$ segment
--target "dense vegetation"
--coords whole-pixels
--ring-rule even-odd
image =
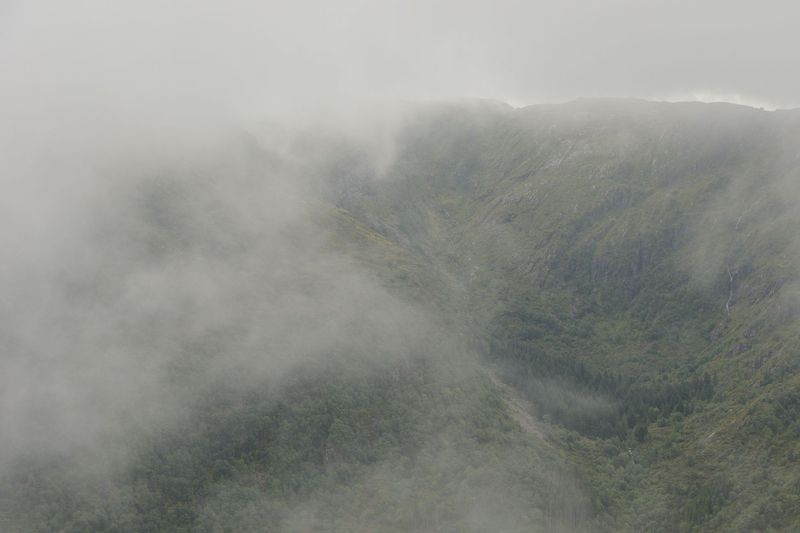
[[[443,341],[415,354],[388,358],[332,357],[329,363],[295,367],[281,383],[226,384],[198,400],[177,424],[136,434],[131,453],[92,478],[74,457],[33,455],[8,471],[0,487],[0,526],[11,531],[791,531],[800,529],[800,349],[796,183],[799,176],[800,116],[794,112],[767,112],[738,106],[591,100],[517,110],[492,102],[423,108],[402,132],[395,162],[376,180],[358,150],[340,146],[324,194],[313,210],[327,247],[350,257],[396,296],[440,318]],[[522,420],[491,375],[498,376],[535,411],[536,428]]]
[[[798,347],[796,206],[800,120],[796,112],[766,112],[737,106],[586,100],[560,106],[536,106],[516,111],[493,103],[433,110],[408,137],[394,177],[377,184],[361,182],[361,199],[344,203],[382,234],[408,246],[459,279],[460,308],[482,336],[485,358],[537,407],[541,418],[565,429],[553,434],[594,484],[595,513],[615,516],[617,530],[795,530],[800,524],[800,468],[797,445]]]
[[[563,459],[548,446],[524,438],[506,413],[497,392],[477,368],[424,357],[386,365],[352,360],[299,371],[279,386],[222,390],[202,401],[177,427],[147,435],[137,443],[134,456],[111,467],[111,479],[101,483],[82,472],[81,457],[35,456],[19,464],[3,483],[2,501],[7,518],[3,530],[16,531],[359,531],[482,531],[491,524],[501,524],[505,532],[538,529],[572,531],[585,529],[589,508]]]

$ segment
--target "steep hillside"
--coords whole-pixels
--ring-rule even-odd
[[[24,286],[9,296],[18,311],[3,324],[3,371],[39,380],[5,380],[3,422],[14,429],[0,463],[0,530],[18,532],[253,532],[438,532],[797,531],[800,526],[800,248],[795,228],[800,227],[800,115],[721,104],[665,104],[623,100],[580,100],[566,104],[515,109],[495,102],[419,106],[397,134],[392,163],[375,168],[368,148],[317,132],[284,147],[237,139],[232,154],[134,178],[94,194],[63,245],[42,255],[57,267],[23,272]]]
[[[505,399],[481,365],[456,319],[443,316],[451,306],[442,274],[401,245],[383,237],[345,211],[320,201],[308,202],[296,213],[261,212],[263,188],[253,205],[232,184],[241,178],[248,194],[269,175],[259,160],[256,175],[142,180],[112,197],[81,243],[92,264],[64,270],[49,289],[64,300],[50,299],[51,308],[33,313],[56,325],[58,346],[38,346],[13,329],[7,338],[29,349],[27,364],[52,368],[50,374],[40,370],[41,381],[4,389],[7,413],[23,412],[16,429],[25,446],[5,453],[0,468],[0,530],[12,532],[269,532],[542,531],[590,531],[593,519],[585,488],[564,453],[521,428]],[[21,316],[20,323],[42,335],[37,323]],[[0,361],[11,370],[12,366],[19,349]]]
[[[800,116],[795,112],[768,112],[725,104],[658,104],[639,101],[583,100],[559,106],[536,106],[517,110],[493,103],[430,109],[402,137],[403,149],[387,179],[349,183],[349,194],[338,203],[388,239],[403,244],[433,268],[447,270],[454,305],[470,324],[489,362],[536,406],[542,419],[553,424],[553,438],[571,456],[594,486],[594,511],[625,530],[706,531],[796,530],[800,525],[800,411],[798,302],[797,179],[800,175]]]

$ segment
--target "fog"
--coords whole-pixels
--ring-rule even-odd
[[[252,1],[231,4],[79,2],[68,7],[55,3],[4,3],[0,40],[0,178],[2,185],[0,244],[0,339],[0,527],[23,531],[43,527],[27,514],[37,499],[25,497],[18,474],[56,490],[60,487],[92,509],[124,514],[135,499],[117,476],[144,451],[149,437],[179,433],[196,411],[223,391],[273,390],[300,368],[321,370],[347,360],[354,375],[371,364],[394,364],[422,353],[467,356],[465,347],[424,310],[390,293],[372,273],[330,245],[332,207],[323,203],[331,172],[352,149],[361,173],[379,180],[393,158],[395,133],[407,115],[398,97],[420,97],[418,82],[412,91],[393,87],[407,72],[393,73],[389,64],[384,79],[365,84],[387,51],[367,46],[384,28],[361,22],[353,28],[345,13],[367,7],[354,4],[335,9],[323,2],[278,10]],[[248,506],[247,498],[236,498],[224,512]],[[386,23],[400,7],[376,14]],[[390,491],[394,480],[384,476],[378,485]],[[394,47],[405,47],[398,25]]]
[[[324,232],[312,220],[325,173],[331,154],[319,137],[368,139],[376,170],[387,156],[381,120],[364,127],[360,116],[333,132],[339,112],[307,112],[306,105],[323,106],[310,79],[286,81],[288,64],[266,72],[277,59],[268,44],[285,40],[274,30],[290,31],[253,3],[221,9],[210,4],[134,4],[112,7],[102,2],[83,2],[66,9],[59,3],[4,4],[0,56],[4,74],[0,83],[0,162],[2,166],[0,308],[3,357],[0,363],[0,470],[13,463],[20,454],[89,452],[96,468],[99,457],[111,451],[124,457],[127,438],[171,423],[208,390],[222,383],[253,384],[278,381],[289,368],[344,352],[398,358],[416,346],[399,335],[406,327],[415,330],[421,343],[427,329],[418,315],[341,255],[330,251]]]
[[[796,105],[800,79],[792,62],[796,41],[791,24],[799,9],[792,2],[770,1],[757,6],[747,2],[636,2],[628,0],[586,1],[417,2],[309,1],[282,3],[238,0],[233,2],[104,2],[83,0],[76,2],[7,2],[1,5],[0,51],[3,68],[4,106],[48,120],[60,109],[60,121],[86,113],[109,120],[127,119],[142,128],[156,116],[161,127],[249,118],[257,111],[285,115],[307,114],[326,105],[362,107],[364,100],[481,97],[524,103],[561,101],[582,96],[615,96],[676,99],[727,99],[783,107]]]
[[[473,353],[432,312],[388,290],[370,270],[331,246],[325,199],[336,170],[352,163],[368,179],[383,180],[399,149],[398,136],[422,102],[486,98],[522,105],[565,101],[584,96],[615,96],[670,100],[730,101],[772,109],[800,105],[800,71],[795,68],[794,3],[583,1],[305,1],[286,3],[250,1],[12,1],[0,2],[0,418],[0,474],[27,453],[87,454],[98,478],[108,477],[100,456],[119,462],[130,452],[128,438],[175,424],[211,387],[233,383],[246,387],[279,382],[302,364],[316,365],[345,352],[363,360],[397,361],[435,346],[472,362]],[[457,506],[475,530],[517,527],[509,514],[528,504],[500,489],[509,481],[502,473],[488,474],[494,497],[475,509],[463,502],[478,498],[467,487]],[[385,489],[387,501],[403,497],[405,485],[392,483],[394,464],[382,464],[366,473],[363,491]],[[553,472],[552,483],[583,517],[588,507],[573,478]],[[431,463],[443,464],[456,455],[432,442],[423,444]],[[513,459],[500,458],[511,473]],[[213,515],[215,499],[205,507]]]

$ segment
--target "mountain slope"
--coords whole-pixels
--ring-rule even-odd
[[[589,531],[592,510],[565,455],[521,429],[453,321],[441,318],[448,299],[439,290],[438,274],[402,246],[384,238],[346,212],[319,201],[308,205],[310,215],[253,229],[248,213],[225,208],[218,190],[203,191],[202,183],[161,180],[137,185],[132,210],[123,196],[125,222],[101,238],[103,257],[110,256],[114,270],[102,261],[95,270],[75,272],[55,288],[67,291],[70,307],[99,320],[89,309],[124,309],[123,331],[112,321],[102,322],[102,334],[141,358],[140,367],[155,358],[161,370],[153,377],[163,394],[137,402],[77,445],[55,441],[48,447],[30,445],[0,467],[0,530],[17,532],[296,531],[518,531]],[[131,285],[146,295],[154,271],[160,300],[143,310],[129,295]],[[72,331],[58,337],[68,351],[86,348]],[[125,251],[124,269],[116,261],[117,245]],[[143,408],[152,406],[164,416],[151,419]],[[123,378],[143,387],[139,377],[131,371]],[[78,375],[99,370],[81,366]],[[58,436],[58,424],[47,432]]]
[[[445,268],[455,280],[458,306],[484,344],[487,359],[505,371],[505,379],[526,394],[545,418],[566,429],[561,442],[596,485],[595,513],[615,516],[620,528],[634,530],[792,530],[798,527],[800,474],[797,445],[798,349],[796,294],[798,252],[795,234],[800,119],[795,112],[767,112],[724,104],[657,104],[648,102],[583,100],[560,106],[538,106],[516,110],[489,103],[433,110],[408,130],[402,152],[387,180],[360,183],[362,195],[340,203],[389,239],[405,243],[434,268]]]
[[[240,154],[164,177],[136,179],[127,189],[98,196],[104,203],[75,240],[88,260],[76,264],[71,250],[47,289],[58,296],[35,308],[34,321],[3,326],[13,358],[37,366],[42,383],[23,383],[16,391],[40,386],[47,394],[21,417],[20,433],[37,437],[0,464],[0,529],[12,531],[499,531],[794,531],[800,528],[800,312],[797,181],[800,164],[800,115],[719,104],[663,104],[623,100],[580,100],[566,104],[515,109],[495,102],[420,106],[398,134],[396,158],[380,173],[370,166],[368,149],[314,135],[284,152],[246,143]],[[31,342],[23,335],[55,325],[56,346]],[[86,405],[69,385],[92,385]],[[315,176],[310,185],[284,177]]]

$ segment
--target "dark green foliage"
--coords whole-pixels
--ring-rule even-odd
[[[710,479],[704,479],[697,475],[693,476],[687,489],[680,489],[676,495],[672,505],[675,510],[676,515],[673,519],[674,526],[680,524],[680,529],[701,530],[703,525],[726,505],[730,503],[733,490],[733,484],[729,478],[724,475],[717,475]]]

